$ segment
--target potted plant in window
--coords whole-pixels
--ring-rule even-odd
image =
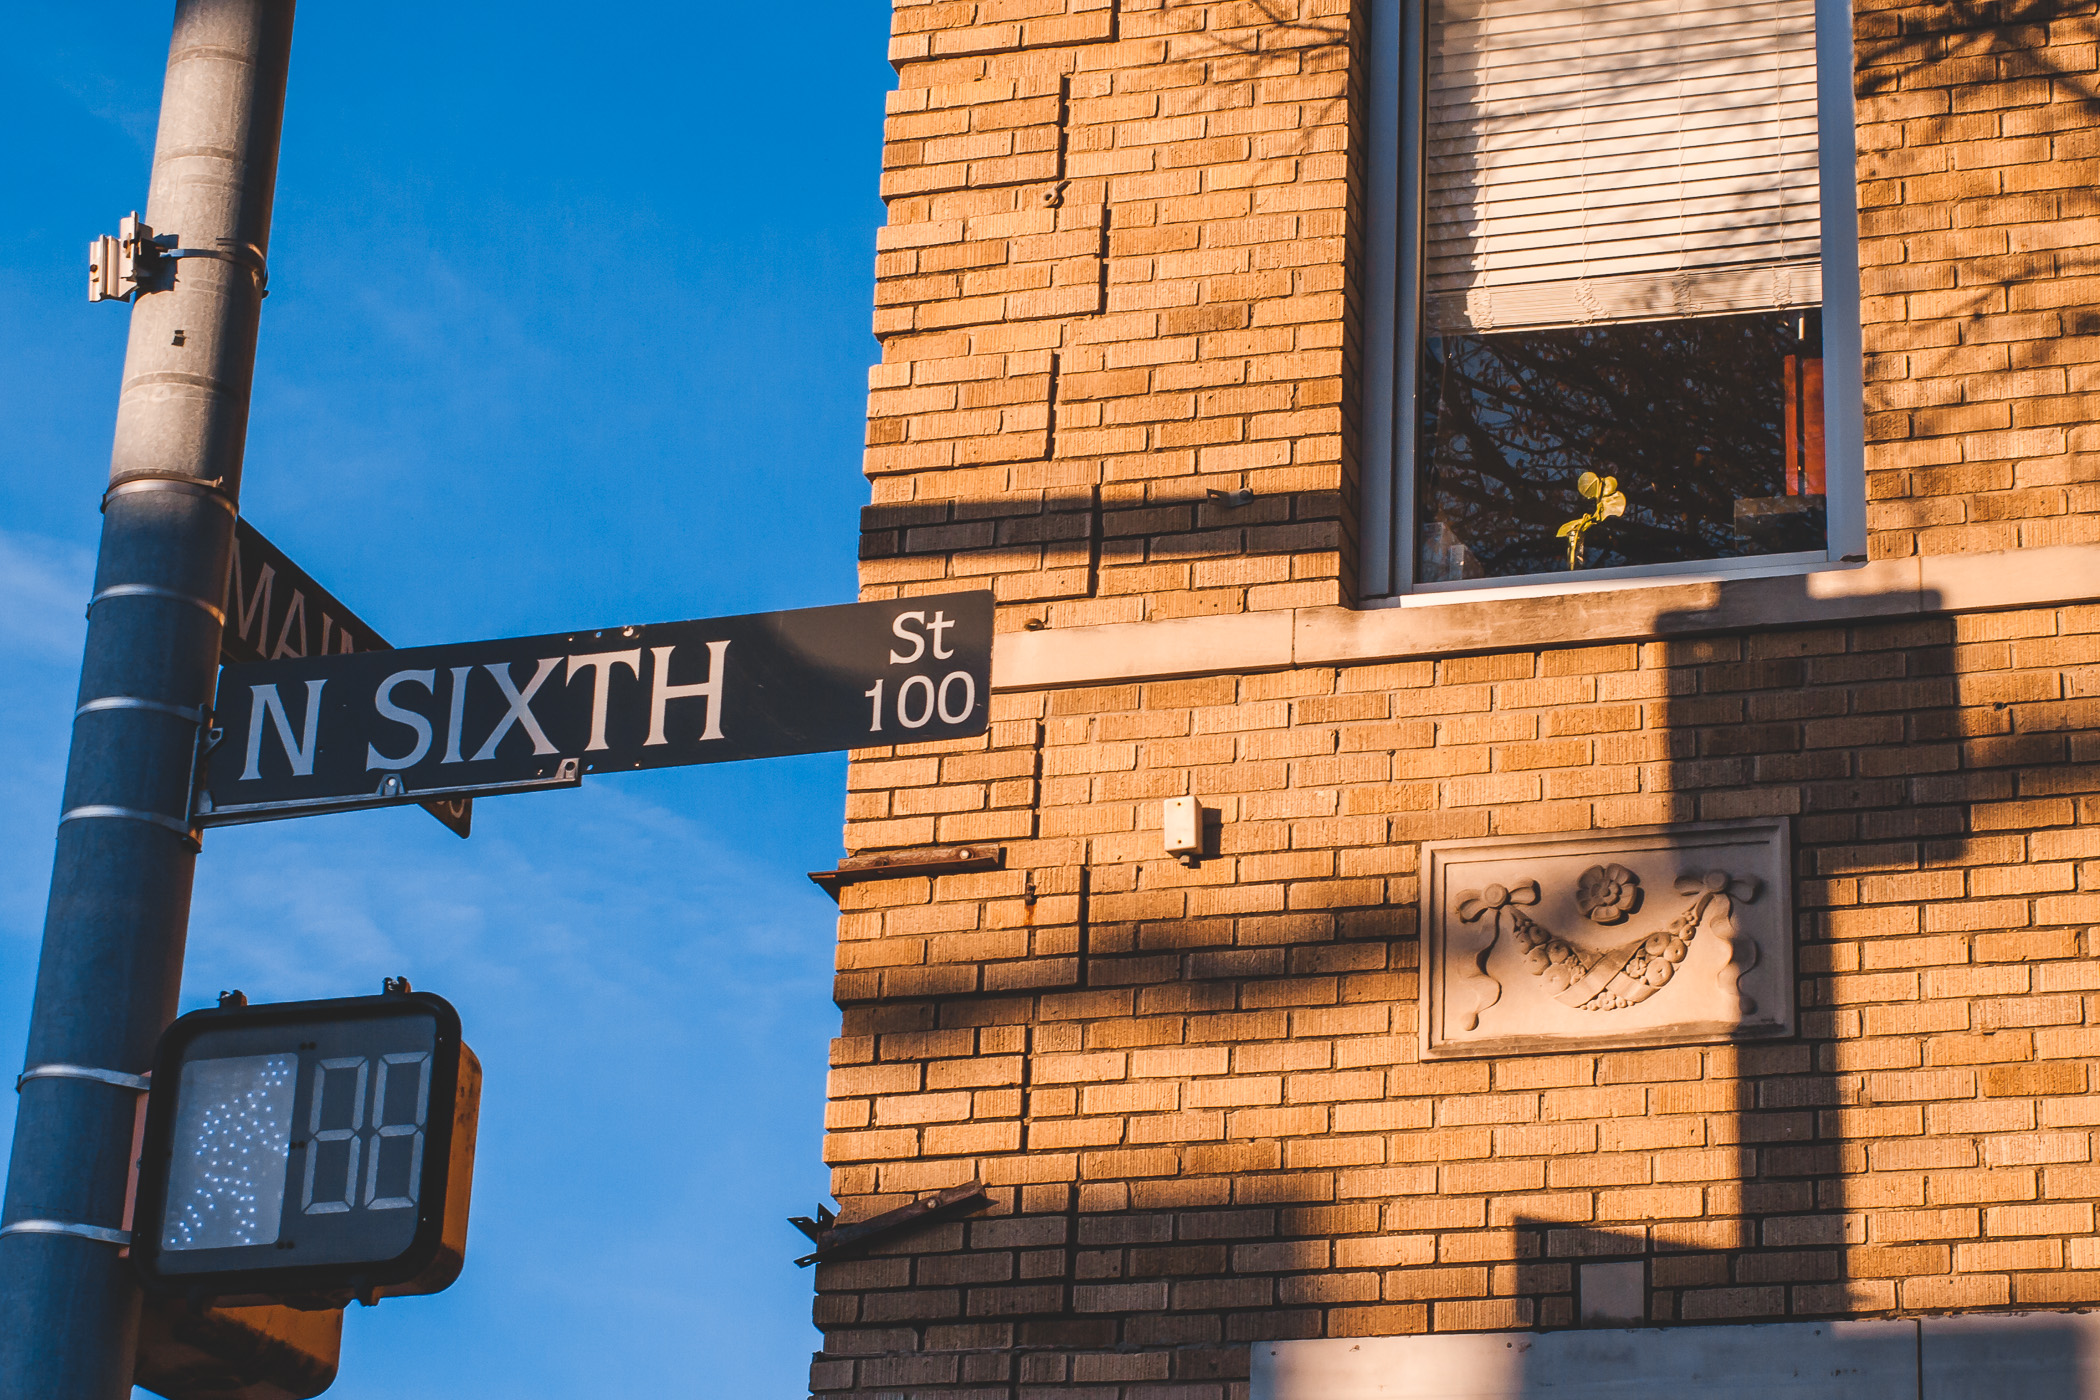
[[[1581,568],[1585,555],[1585,536],[1591,528],[1609,519],[1624,515],[1628,498],[1619,490],[1616,477],[1599,477],[1593,472],[1583,471],[1577,479],[1577,489],[1581,496],[1593,503],[1589,511],[1561,525],[1555,534],[1567,541],[1568,569]]]

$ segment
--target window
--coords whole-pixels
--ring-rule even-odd
[[[1570,578],[1833,562],[1864,549],[1850,12],[1843,0],[1387,0],[1373,15],[1372,122],[1361,593],[1370,598],[1536,576]]]

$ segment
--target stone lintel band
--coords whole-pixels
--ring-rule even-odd
[[[1418,595],[1403,606],[1366,609],[1322,607],[1000,634],[994,653],[993,688],[1009,691],[1382,662],[1486,652],[1671,638],[1728,631],[1889,621],[1931,615],[2079,604],[2100,600],[2100,545],[2082,545],[1885,560],[1861,566],[1755,576],[1659,579]]]

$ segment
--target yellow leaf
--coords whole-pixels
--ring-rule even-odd
[[[1586,498],[1595,499],[1606,489],[1594,472],[1583,471],[1578,478],[1577,484],[1579,493]]]
[[[1623,515],[1627,507],[1627,498],[1621,493],[1614,492],[1603,500],[1598,507],[1598,512],[1601,517],[1614,517]]]

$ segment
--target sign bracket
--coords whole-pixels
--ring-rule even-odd
[[[523,792],[580,787],[583,775],[580,758],[562,758],[551,775],[545,776],[410,790],[397,772],[385,775],[372,794],[325,799],[300,798],[216,807],[208,790],[199,789],[190,818],[200,828],[244,824],[283,818],[382,808],[400,805]],[[214,729],[211,747],[223,740],[223,731]]]
[[[114,1228],[42,1219],[28,1219],[14,1222],[0,1228],[0,1235],[15,1234],[55,1234],[68,1235],[127,1249],[132,1239],[131,1232]]]
[[[259,297],[268,296],[268,270],[266,258],[256,244],[219,240],[228,246],[208,248],[175,246],[181,241],[176,235],[155,235],[151,227],[141,222],[136,211],[120,220],[118,235],[99,237],[90,243],[89,301],[129,300],[163,275],[170,263],[188,258],[205,258],[232,263],[246,268],[254,277]]]
[[[29,1067],[17,1076],[16,1089],[19,1094],[24,1083],[38,1079],[78,1079],[98,1082],[137,1092],[148,1092],[151,1086],[150,1075],[138,1075],[98,1068],[68,1064],[47,1063]]]

